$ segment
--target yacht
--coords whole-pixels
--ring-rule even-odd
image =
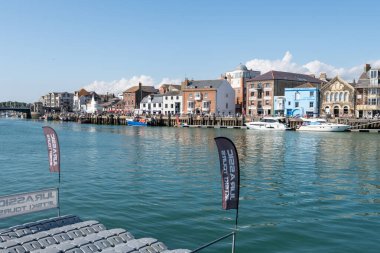
[[[286,125],[284,117],[265,117],[258,121],[254,121],[245,123],[248,129],[263,130],[290,130],[290,128]]]
[[[300,131],[310,131],[331,132],[342,132],[347,131],[350,127],[349,125],[332,123],[328,123],[325,119],[315,118],[309,118],[311,119],[306,118],[302,118],[302,123],[297,130]]]

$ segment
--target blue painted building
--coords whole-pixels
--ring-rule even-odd
[[[294,88],[285,88],[285,115],[289,117],[296,117],[298,116],[303,117],[307,116],[308,117],[319,117],[319,89],[314,85],[310,83],[306,83],[301,85]]]

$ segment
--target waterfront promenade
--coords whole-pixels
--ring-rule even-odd
[[[36,121],[0,119],[0,144],[1,178],[0,192],[7,194],[57,186],[57,175],[49,173],[45,142],[41,126],[51,125],[59,135],[62,154],[61,159],[61,213],[77,215],[85,220],[97,220],[109,228],[124,227],[138,238],[153,237],[163,242],[170,248],[182,248],[193,249],[231,231],[234,226],[234,211],[222,211],[219,162],[213,137],[225,136],[233,140],[239,153],[241,172],[241,195],[236,253],[305,252],[353,253],[360,252],[377,253],[379,242],[378,235],[380,226],[378,208],[380,202],[379,137],[373,134],[307,133],[292,131],[235,131],[228,129],[214,129],[155,127],[128,127],[112,125],[78,124],[69,122],[63,124],[57,121]],[[5,227],[54,216],[57,212],[47,212],[28,215],[1,221],[1,226]],[[208,249],[208,253],[230,252],[230,241],[227,240]]]

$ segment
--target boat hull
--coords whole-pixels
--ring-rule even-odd
[[[247,126],[247,129],[258,130],[286,130],[290,129],[285,125],[280,123],[272,123],[254,122],[249,122],[244,124]]]
[[[349,125],[339,124],[324,124],[320,125],[315,125],[301,126],[296,130],[299,131],[304,131],[321,132],[343,132],[347,131],[350,127]]]

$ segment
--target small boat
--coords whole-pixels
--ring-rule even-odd
[[[265,117],[258,121],[254,121],[245,123],[248,129],[263,130],[292,130],[286,125],[285,121],[285,118],[283,117]]]
[[[144,118],[138,117],[133,117],[135,118],[126,119],[126,124],[129,126],[148,126],[148,120]]]
[[[309,118],[311,119],[305,118],[301,118],[303,122],[302,121],[302,125],[297,128],[297,131],[309,131],[330,132],[342,132],[347,131],[350,127],[349,125],[333,123],[328,123],[325,119],[315,118]]]

